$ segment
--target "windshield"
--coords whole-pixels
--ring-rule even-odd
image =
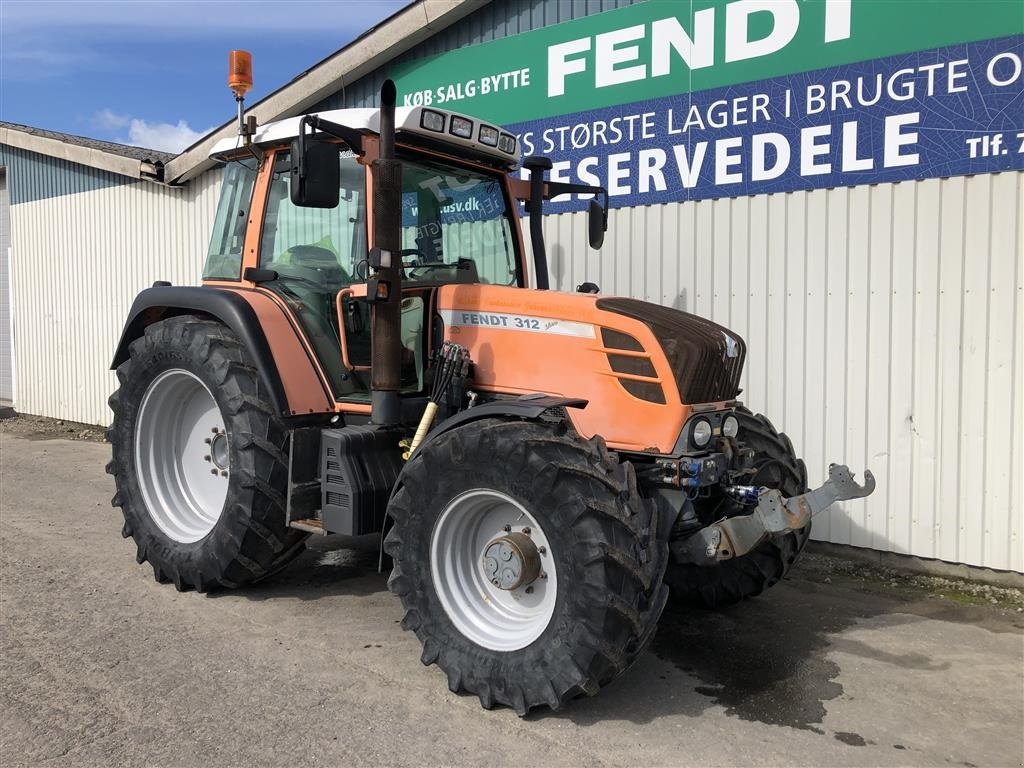
[[[437,162],[403,160],[402,233],[404,279],[410,281],[479,283],[511,285],[516,283],[516,253],[500,177]]]

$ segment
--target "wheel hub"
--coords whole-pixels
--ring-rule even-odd
[[[541,557],[538,548],[528,534],[521,532],[515,532],[495,539],[486,546],[482,559],[485,576],[492,584],[500,589],[511,591],[530,584],[539,577],[541,570]]]
[[[224,432],[217,431],[213,438],[209,439],[210,447],[210,455],[212,463],[220,470],[226,470],[229,466],[229,449],[227,437]]]

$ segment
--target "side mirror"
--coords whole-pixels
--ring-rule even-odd
[[[607,229],[607,209],[597,202],[596,198],[591,198],[589,203],[588,218],[589,241],[590,247],[596,250],[601,248],[603,244],[605,232]]]
[[[291,145],[291,173],[290,196],[293,204],[300,207],[333,208],[339,204],[340,188],[340,148],[337,144],[305,138],[305,140],[295,139]]]

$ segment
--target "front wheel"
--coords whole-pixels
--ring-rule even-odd
[[[556,710],[575,695],[592,694],[628,668],[650,641],[668,594],[662,578],[668,554],[666,543],[656,538],[655,506],[638,494],[632,466],[611,457],[599,437],[585,441],[563,424],[483,420],[452,429],[424,447],[407,465],[388,511],[394,523],[384,546],[394,563],[389,585],[406,607],[403,628],[414,630],[423,645],[423,663],[437,663],[447,674],[451,691],[476,693],[485,709],[504,703],[523,715],[533,707],[545,704]]]
[[[157,581],[174,583],[179,590],[242,586],[280,569],[301,552],[306,535],[286,527],[285,496],[287,489],[287,433],[273,413],[247,350],[229,330],[217,322],[193,316],[179,316],[148,325],[143,336],[131,343],[129,359],[116,369],[121,388],[109,398],[114,417],[108,436],[114,454],[106,470],[114,475],[117,491],[111,503],[121,507],[124,517],[123,535],[136,541],[138,563],[150,561]]]

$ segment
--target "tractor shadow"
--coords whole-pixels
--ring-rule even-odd
[[[828,656],[831,650],[871,659],[903,668],[939,671],[949,666],[916,652],[896,654],[882,652],[840,633],[863,620],[886,615],[886,623],[893,626],[924,620],[925,616],[973,623],[978,617],[963,606],[944,607],[940,601],[888,594],[833,575],[814,558],[806,556],[788,578],[758,598],[717,612],[668,604],[650,648],[631,669],[592,698],[576,700],[560,712],[538,711],[528,719],[563,718],[583,727],[614,719],[644,724],[674,713],[696,718],[712,707],[724,707],[726,714],[749,721],[825,733],[821,726],[828,702],[844,695],[839,664]]]
[[[335,596],[366,596],[386,592],[389,567],[382,573],[378,573],[379,533],[360,537],[328,536],[311,536],[306,542],[306,550],[284,569],[265,580],[240,589],[211,595],[228,594],[256,601],[280,598],[293,598],[309,601]]]
[[[932,618],[985,626],[985,609],[903,592],[859,579],[856,564],[837,567],[831,558],[805,554],[788,578],[759,597],[717,612],[668,604],[652,644],[633,667],[593,698],[577,699],[556,713],[543,707],[530,713],[526,720],[565,719],[582,727],[615,720],[646,724],[674,714],[697,718],[710,708],[721,707],[731,716],[754,722],[795,728],[825,734],[822,724],[828,703],[844,695],[840,664],[828,655],[833,651],[890,664],[895,668],[940,671],[949,666],[918,652],[884,653],[842,633],[862,621],[882,616],[887,625],[896,626]],[[306,552],[268,581],[227,593],[255,601],[283,598],[311,601],[337,596],[370,596],[387,592],[387,573],[377,572],[379,536],[310,538]]]

